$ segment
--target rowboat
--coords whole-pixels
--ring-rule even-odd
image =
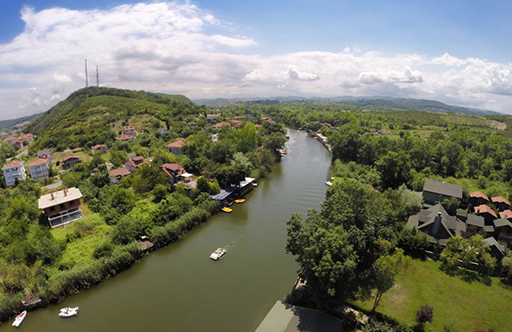
[[[245,199],[237,199],[236,198],[235,203],[237,203],[237,204],[245,202]]]
[[[17,315],[13,323],[12,322],[12,326],[17,327],[19,327],[21,323],[22,323],[25,318],[27,314],[27,311],[25,310],[18,315]]]
[[[228,212],[226,213],[232,212],[233,209],[232,209],[228,207],[223,207],[221,210],[224,212]]]

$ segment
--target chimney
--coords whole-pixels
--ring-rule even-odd
[[[64,195],[66,198],[67,194],[67,188],[65,188],[64,191]]]
[[[54,200],[54,195],[52,191],[51,196],[51,200]]]

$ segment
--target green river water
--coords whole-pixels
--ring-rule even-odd
[[[298,267],[293,256],[285,253],[286,235],[286,222],[294,212],[306,215],[308,209],[318,208],[325,194],[330,164],[330,155],[320,143],[303,132],[288,130],[290,139],[286,144],[288,153],[266,179],[260,180],[257,187],[247,195],[245,203],[233,205],[234,211],[228,214],[218,213],[178,241],[143,258],[129,269],[95,287],[68,298],[64,301],[29,313],[19,329],[23,331],[53,332],[66,331],[80,332],[103,331],[194,331],[253,332],[277,300],[283,299],[293,287]],[[57,316],[60,308],[65,306],[80,306],[78,316],[64,319]],[[222,260],[216,262],[209,259],[209,255],[218,247],[225,247],[228,252]],[[0,325],[0,331],[12,330],[10,321]]]

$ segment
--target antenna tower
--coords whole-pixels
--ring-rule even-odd
[[[87,65],[87,60],[85,60],[85,74],[86,84],[86,88],[88,88],[88,80]]]
[[[98,66],[96,66],[96,79],[97,87],[99,87],[99,73]]]

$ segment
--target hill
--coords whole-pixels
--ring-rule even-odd
[[[348,107],[357,107],[375,109],[384,109],[437,112],[462,114],[469,115],[500,115],[501,113],[473,108],[467,108],[458,106],[448,105],[438,101],[433,100],[405,98],[377,97],[364,97],[360,98],[356,97],[342,96],[344,97],[333,97],[329,98],[315,97],[306,98],[304,97],[283,97],[263,98],[229,99],[219,98],[210,100],[206,99],[195,100],[196,104],[214,105],[245,102],[251,104],[259,104],[298,103],[312,105],[319,104],[326,104],[333,103],[339,105],[345,105]]]
[[[170,126],[163,114],[172,111],[176,108],[188,109],[192,112],[197,112],[197,107],[186,97],[182,95],[170,95],[111,88],[90,87],[75,91],[69,97],[38,117],[26,127],[27,131],[40,137],[34,144],[33,149],[48,148],[54,148],[58,150],[62,150],[68,147],[88,147],[114,140],[124,125],[137,125],[140,131],[148,127]]]

